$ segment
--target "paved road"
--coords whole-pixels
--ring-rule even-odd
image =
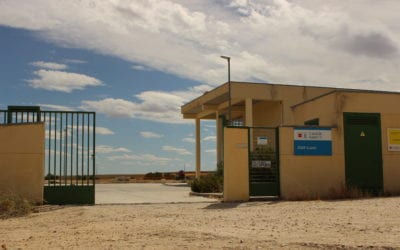
[[[171,203],[194,202],[213,202],[217,199],[213,199],[195,196],[189,196],[190,188],[185,185],[175,185],[173,186],[156,183],[128,183],[124,184],[96,184],[96,204],[124,204],[147,203]]]

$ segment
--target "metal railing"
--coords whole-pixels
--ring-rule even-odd
[[[45,125],[45,172],[46,186],[65,186],[72,185],[74,186],[95,185],[95,142],[96,116],[95,112],[63,111],[40,111],[40,107],[9,107],[9,110],[0,110],[0,123],[9,124],[21,124],[38,123],[43,122]]]

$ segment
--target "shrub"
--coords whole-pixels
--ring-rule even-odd
[[[144,177],[144,179],[151,180],[160,180],[162,177],[162,173],[158,172],[149,172],[151,173],[146,173]]]
[[[0,219],[6,219],[6,218],[22,216],[29,214],[32,210],[32,205],[28,200],[18,196],[11,193],[1,193],[0,196]]]
[[[206,193],[218,193],[223,191],[223,169],[224,167],[223,162],[221,162],[217,164],[217,171],[214,173],[203,176],[200,176],[200,177],[193,180],[189,183],[193,192]]]
[[[223,186],[222,181],[222,177],[215,174],[210,174],[208,175],[199,177],[190,182],[191,189],[193,192],[206,193],[211,193],[222,192]]]

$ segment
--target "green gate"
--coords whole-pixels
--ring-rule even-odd
[[[250,196],[280,196],[279,168],[279,147],[278,128],[249,127],[249,174]]]
[[[3,123],[13,124],[45,122],[45,172],[44,199],[47,204],[95,204],[95,140],[96,114],[92,112],[66,111],[41,111],[40,107],[24,106],[9,106],[7,110],[0,111],[0,122],[3,115]]]

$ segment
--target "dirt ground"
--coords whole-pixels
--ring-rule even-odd
[[[400,249],[400,197],[357,200],[335,201],[269,202],[229,203],[156,204],[146,205],[106,205],[61,207],[44,212],[35,213],[26,217],[4,220],[0,220],[0,243],[3,249],[165,249],[299,249],[306,248],[329,249],[353,249],[357,248]]]

